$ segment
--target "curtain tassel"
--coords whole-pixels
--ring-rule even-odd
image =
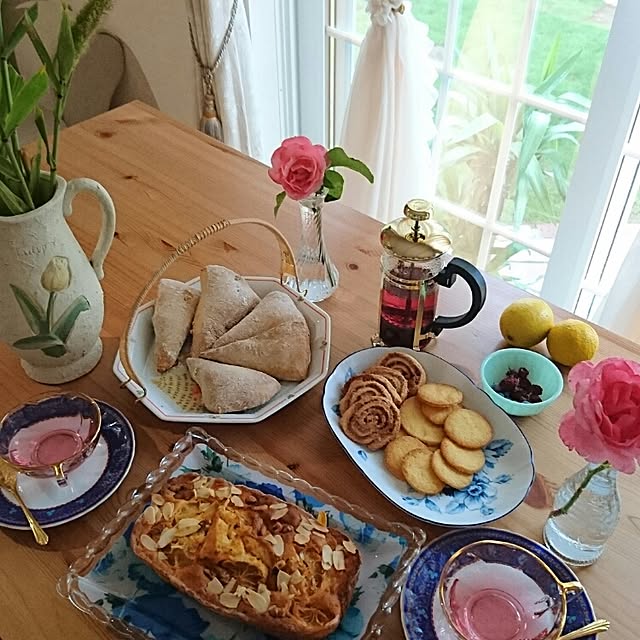
[[[222,125],[215,106],[215,101],[211,94],[206,95],[204,100],[203,111],[200,122],[200,131],[220,141],[223,141],[223,134]]]

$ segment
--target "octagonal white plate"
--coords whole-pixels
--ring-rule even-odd
[[[147,389],[147,395],[140,401],[161,420],[172,422],[205,423],[257,423],[272,415],[308,391],[325,378],[329,367],[331,331],[329,315],[317,306],[307,301],[290,288],[280,283],[279,279],[266,277],[246,277],[247,282],[260,298],[273,290],[283,290],[290,296],[306,320],[310,331],[311,347],[311,362],[307,378],[300,382],[281,382],[281,389],[269,402],[259,407],[242,412],[222,414],[209,413],[204,409],[182,407],[165,391],[157,383],[164,379],[157,373],[154,363],[154,334],[151,320],[153,312],[154,301],[144,304],[136,314],[129,342],[131,365]],[[138,399],[142,394],[140,387],[128,378],[118,354],[112,367],[115,374]],[[191,382],[182,364],[184,376],[176,376],[178,385],[196,385]],[[186,283],[199,289],[199,277]]]
[[[534,466],[532,449],[522,431],[504,411],[494,404],[486,393],[477,387],[469,377],[441,358],[432,354],[405,349],[377,347],[355,352],[340,362],[326,380],[323,398],[323,407],[326,418],[333,432],[352,460],[379,491],[399,508],[424,521],[449,527],[476,526],[502,518],[519,506],[525,498],[534,479]],[[477,411],[486,417],[493,426],[495,438],[484,448],[486,463],[482,470],[475,474],[471,484],[463,490],[446,489],[437,495],[427,496],[416,492],[405,482],[392,475],[384,466],[383,451],[370,451],[349,439],[339,425],[339,402],[343,386],[348,379],[370,367],[390,351],[407,352],[421,362],[430,381],[450,384],[459,388],[464,394],[463,406]]]

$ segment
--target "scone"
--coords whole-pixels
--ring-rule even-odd
[[[212,478],[190,473],[171,479],[161,493],[152,496],[152,503],[137,520],[131,533],[131,546],[134,552],[164,579],[208,609],[257,627],[278,638],[308,640],[324,638],[337,628],[351,601],[361,562],[359,553],[353,542],[341,531],[325,526],[298,507],[251,488],[231,484],[221,478]]]

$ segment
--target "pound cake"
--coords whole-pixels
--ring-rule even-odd
[[[208,609],[258,627],[279,638],[308,640],[324,638],[337,628],[351,600],[361,561],[355,544],[341,531],[328,527],[299,507],[245,486],[232,484],[221,478],[214,478],[188,473],[170,480],[161,493],[152,495],[152,502],[134,524],[131,539],[132,550],[164,579]]]

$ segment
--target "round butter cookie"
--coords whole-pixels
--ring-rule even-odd
[[[493,436],[493,429],[489,422],[480,414],[470,409],[458,408],[445,420],[444,429],[446,435],[457,444],[462,447],[469,449],[477,449],[482,448],[490,442]]]
[[[450,466],[444,459],[439,449],[432,454],[431,464],[434,474],[445,484],[455,489],[462,489],[468,486],[473,479],[473,475],[464,473]]]
[[[429,495],[433,495],[439,493],[443,490],[445,485],[434,472],[432,465],[432,457],[436,454],[428,450],[422,449],[417,449],[408,453],[404,458],[402,464],[402,471],[405,479],[410,486],[417,491]]]
[[[472,474],[482,469],[485,463],[485,456],[482,449],[466,449],[458,445],[447,437],[445,437],[440,444],[440,451],[445,461],[451,466],[463,473]]]
[[[395,388],[402,401],[404,401],[408,395],[408,383],[404,376],[398,371],[389,367],[387,367],[376,365],[368,369],[363,373],[367,373],[376,375],[380,375],[387,379]]]
[[[384,462],[388,470],[399,479],[404,480],[404,476],[402,472],[402,462],[405,456],[411,451],[417,449],[427,449],[426,445],[415,437],[404,435],[400,435],[388,444],[384,451]]]
[[[424,403],[421,403],[421,409],[424,415],[434,424],[443,425],[446,419],[460,405],[454,405],[442,407],[438,407]]]
[[[421,401],[427,404],[440,408],[460,404],[463,399],[463,395],[461,391],[455,387],[447,384],[431,383],[426,383],[418,389],[417,394]]]
[[[444,431],[443,427],[434,424],[427,419],[421,411],[419,400],[415,396],[406,399],[402,404],[400,408],[400,418],[402,426],[407,433],[412,436],[431,446],[439,445],[444,436]]]
[[[391,352],[383,357],[378,363],[378,366],[382,366],[391,368],[400,372],[407,381],[408,385],[408,395],[412,396],[416,394],[418,387],[427,382],[427,376],[425,371],[421,364],[412,356],[403,352]]]

